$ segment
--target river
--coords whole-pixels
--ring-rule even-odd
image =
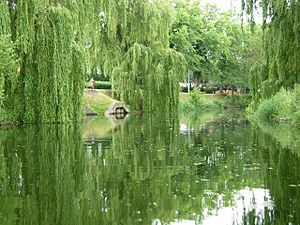
[[[0,225],[131,225],[138,224],[161,225],[194,225],[198,224],[211,225],[277,224],[300,225],[300,130],[285,125],[277,126],[270,124],[251,124],[240,111],[224,111],[226,112],[205,113],[196,117],[166,118],[162,116],[131,116],[126,121],[91,118],[87,119],[84,125],[25,125],[0,131]]]

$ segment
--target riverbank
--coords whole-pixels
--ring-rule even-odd
[[[91,89],[93,90],[86,89],[84,92],[83,100],[84,104],[84,109],[86,114],[94,115],[98,115],[103,116],[105,112],[109,107],[112,102],[115,101],[115,100],[108,95],[110,94],[107,90],[95,89]]]
[[[232,95],[224,94],[205,94],[193,92],[189,93],[180,92],[179,95],[180,107],[180,111],[195,112],[199,110],[208,110],[232,108],[245,108],[249,101],[245,95],[237,94]],[[95,113],[101,116],[103,115],[113,101],[115,101],[111,96],[111,90],[97,89],[90,90],[86,89],[84,93],[84,105],[86,113],[91,114]]]
[[[181,111],[195,111],[196,109],[207,110],[225,108],[236,108],[243,107],[242,99],[245,99],[239,95],[231,95],[209,94],[197,94],[191,93],[191,94],[180,92],[179,96],[180,100],[180,107]],[[83,99],[84,113],[90,115],[96,115],[103,116],[106,111],[109,107],[112,102],[116,100],[111,97],[111,91],[102,89],[95,89],[91,90],[87,89],[84,92]],[[19,122],[11,121],[7,119],[0,121],[0,128],[7,127],[22,124]]]
[[[197,113],[203,111],[214,110],[219,109],[242,108],[246,108],[250,101],[248,96],[243,94],[233,94],[235,95],[227,94],[205,94],[198,91],[192,91],[190,94],[186,93],[180,93],[180,110],[181,112],[190,114],[193,113]]]
[[[271,97],[257,101],[258,103],[254,102],[247,108],[247,112],[249,116],[252,120],[265,121],[273,121],[279,123],[283,122],[296,125],[300,125],[300,86],[298,85],[292,90],[286,90],[282,88],[281,90]]]

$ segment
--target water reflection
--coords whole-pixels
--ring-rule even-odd
[[[300,164],[295,149],[285,145],[281,146],[275,139],[275,135],[271,135],[248,123],[241,115],[230,112],[206,115],[195,118],[157,117],[149,116],[131,117],[122,125],[112,125],[109,121],[97,118],[88,121],[83,128],[79,126],[51,125],[41,127],[27,126],[0,131],[0,224],[56,224],[61,225],[110,224],[123,225],[147,224],[300,224],[299,210],[300,188]]]
[[[223,207],[223,202],[222,195],[219,196],[218,201],[218,208],[210,212],[208,209],[205,209],[200,217],[195,220],[179,220],[171,222],[170,225],[185,225],[189,224],[194,225],[200,224],[207,225],[224,224],[222,225],[243,224],[264,224],[264,221],[271,221],[274,210],[272,201],[268,190],[262,189],[245,189],[233,194],[232,199],[232,206],[228,207]],[[151,224],[162,224],[158,219]],[[255,219],[251,222],[251,217]]]
[[[203,217],[204,219],[201,224],[205,225],[222,224],[226,224],[230,225],[235,224],[252,224],[251,221],[252,217],[254,219],[253,224],[264,224],[265,221],[272,221],[272,215],[274,212],[273,202],[270,195],[269,190],[263,189],[257,189],[255,188],[251,190],[245,189],[240,191],[233,194],[232,205],[231,207],[223,207],[223,200],[221,195],[218,200],[219,208],[210,213],[208,210],[204,210]]]

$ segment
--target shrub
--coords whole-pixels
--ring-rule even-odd
[[[264,99],[260,104],[254,115],[256,117],[263,119],[267,119],[276,118],[278,114],[276,108],[275,104],[273,99]]]
[[[112,87],[111,83],[106,81],[95,81],[95,82],[94,88],[97,89],[111,89]]]
[[[188,93],[188,87],[181,87],[181,92]],[[190,87],[190,91],[191,91],[195,88],[192,87]]]
[[[294,92],[288,91],[282,88],[282,89],[273,96],[274,103],[276,107],[277,113],[277,119],[291,119],[292,109],[291,107],[293,95],[294,95]]]
[[[283,89],[281,89],[281,90],[271,97],[272,98],[264,99],[258,106],[258,107],[254,113],[254,116],[260,118],[265,119],[286,120],[291,120],[293,119],[293,115],[296,114],[297,108],[296,110],[296,105],[300,103],[300,99],[299,97],[299,103],[298,101],[296,97],[296,90],[292,91],[293,92]]]
[[[187,113],[194,113],[198,111],[210,108],[212,108],[212,106],[215,106],[215,103],[209,102],[197,88],[194,88],[193,91],[191,91],[187,101],[181,103],[181,111]]]
[[[217,89],[218,88],[212,85],[209,86],[205,88],[207,89],[203,90],[208,94],[212,94],[215,93],[215,92]]]
[[[294,120],[298,123],[300,123],[300,85],[297,85],[295,88],[293,96],[291,100],[291,108],[293,115],[292,115]]]

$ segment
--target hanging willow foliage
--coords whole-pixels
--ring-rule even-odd
[[[169,29],[171,22],[171,6],[166,4],[164,0],[122,0],[118,1],[110,0],[8,0],[1,1],[0,8],[1,15],[0,19],[1,35],[8,32],[8,39],[14,41],[15,51],[19,59],[19,67],[15,86],[10,99],[14,106],[13,113],[16,119],[28,122],[58,122],[79,120],[81,113],[85,69],[96,64],[101,66],[107,76],[111,76],[115,92],[134,109],[149,111],[155,111],[159,109],[170,111],[178,106],[178,84],[180,77],[184,74],[183,57],[169,48]]]
[[[176,109],[178,104],[179,82],[180,78],[184,75],[184,59],[182,55],[174,51],[169,49],[169,29],[171,25],[171,6],[160,0],[121,0],[119,1],[110,0],[101,2],[100,6],[99,17],[97,27],[99,34],[97,41],[100,50],[98,56],[99,60],[103,65],[105,75],[111,76],[113,84],[113,90],[128,104],[135,110],[152,111],[166,110],[168,111]]]
[[[0,10],[1,14],[0,18],[1,36],[4,32],[9,33],[9,38],[15,42],[16,50],[20,63],[19,71],[16,84],[13,93],[8,101],[13,103],[13,113],[16,119],[28,122],[56,122],[75,121],[81,118],[82,98],[84,83],[84,53],[81,27],[83,16],[80,10],[84,11],[81,2],[50,0],[46,1],[42,0],[11,0],[0,3]]]
[[[10,21],[9,11],[6,3],[0,1],[0,120],[8,119],[9,116],[3,114],[10,114],[11,110],[13,106],[10,101],[15,86],[17,70],[17,62],[14,50],[14,46],[11,40],[11,36]]]
[[[269,97],[275,93],[282,87],[289,89],[293,88],[296,83],[300,83],[300,59],[299,55],[300,49],[300,2],[296,0],[243,0],[243,7],[246,12],[251,15],[252,21],[253,21],[255,6],[260,5],[263,12],[263,22],[264,38],[263,36],[264,52],[262,58],[262,62],[260,62],[253,68],[251,77],[252,85],[255,91],[256,100]]]

